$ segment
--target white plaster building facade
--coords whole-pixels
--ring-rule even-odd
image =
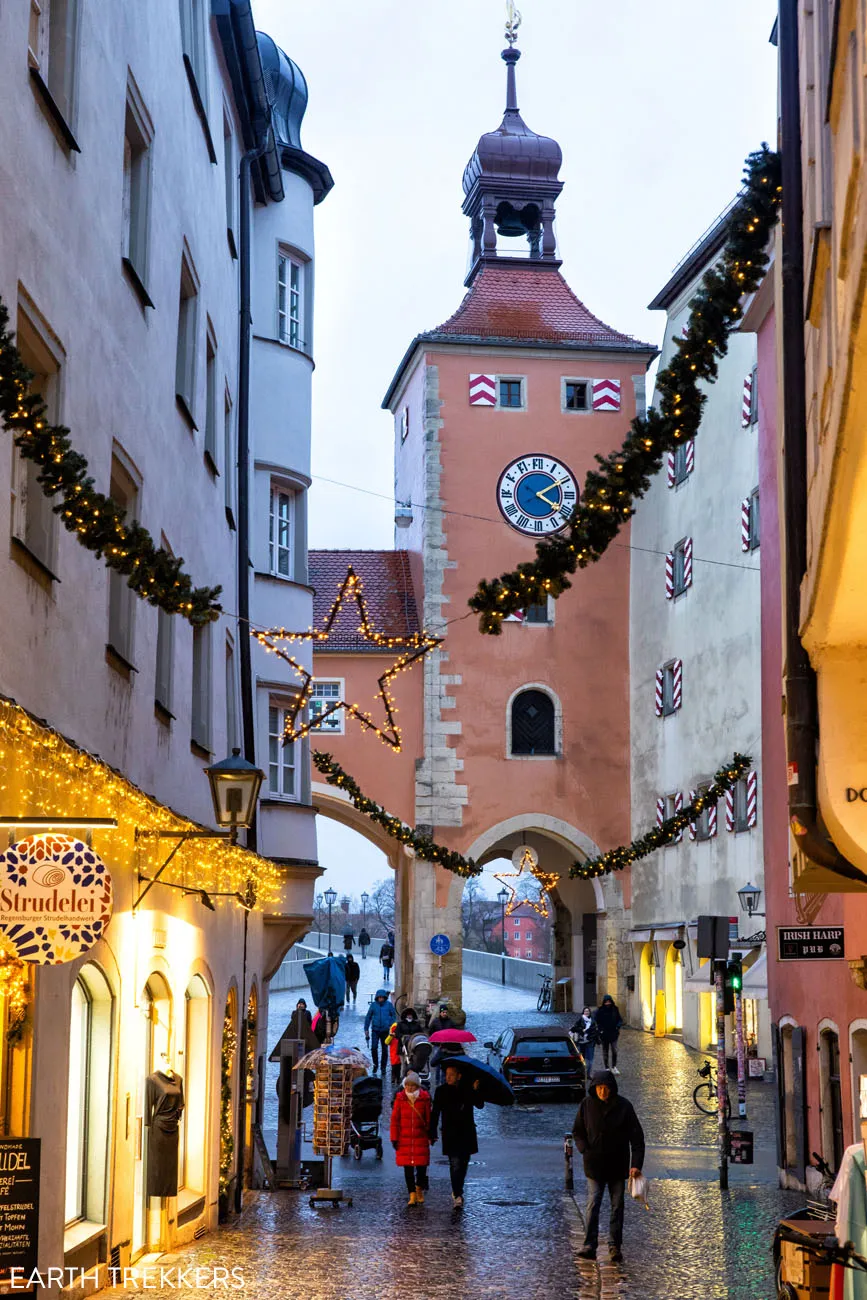
[[[90,0],[14,0],[0,8],[0,99],[5,127],[0,160],[0,296],[9,310],[19,349],[55,419],[68,426],[96,484],[183,561],[196,586],[223,586],[221,617],[199,631],[139,600],[64,528],[5,430],[0,473],[0,581],[7,616],[0,622],[0,813],[116,817],[117,830],[93,831],[93,845],[113,874],[114,916],[102,939],[83,959],[31,971],[28,1020],[0,1064],[0,1136],[34,1136],[42,1142],[39,1266],[90,1269],[89,1289],[148,1250],[165,1249],[214,1224],[256,1112],[246,1082],[267,1045],[267,980],[294,939],[309,928],[315,867],[314,817],[300,789],[278,830],[267,806],[260,817],[260,849],[281,863],[210,841],[191,841],[137,911],[132,904],[174,843],[136,839],[136,830],[178,832],[214,824],[205,767],[242,744],[240,648],[248,629],[238,622],[238,478],[241,156],[266,139],[252,167],[251,200],[256,397],[251,405],[251,481],[276,472],[296,489],[294,567],[273,606],[275,621],[309,623],[303,490],[309,480],[309,350],[293,339],[277,344],[278,244],[306,258],[304,313],[312,320],[312,210],[316,185],[328,192],[330,176],[280,137],[279,84],[267,85],[248,0],[159,0],[137,5],[102,5]],[[148,1199],[144,1078],[169,1061],[187,1081],[177,1197]],[[247,1013],[257,1026],[245,1065],[230,1053],[231,1115],[220,1114],[225,1021],[236,1035]],[[257,569],[268,570],[269,519],[256,502],[250,530]],[[246,914],[233,894],[251,879],[260,889],[256,909]],[[254,741],[260,764],[269,773],[267,708]],[[225,1120],[234,1131],[235,1153],[227,1165],[220,1134]],[[275,91],[275,130],[267,135],[270,91]],[[203,907],[202,885],[222,896]]]
[[[695,919],[701,914],[728,915],[746,938],[763,923],[740,914],[738,890],[749,882],[763,889],[762,812],[758,797],[761,753],[758,450],[754,394],[755,336],[735,333],[707,398],[698,438],[669,459],[639,506],[631,527],[630,663],[633,836],[684,806],[737,751],[753,756],[753,769],[729,801],[722,801],[676,843],[633,865],[626,951],[630,971],[629,1022],[652,1031],[682,1034],[685,1042],[704,1049],[716,1040],[709,967],[698,962]],[[660,367],[673,355],[701,277],[719,254],[726,236],[725,214],[684,260],[650,306],[667,312]],[[744,999],[748,1044],[760,1056],[770,1058],[764,945],[745,945]]]

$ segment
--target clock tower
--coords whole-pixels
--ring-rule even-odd
[[[553,230],[562,156],[558,143],[529,129],[519,111],[516,72],[520,54],[511,28],[506,51],[506,109],[500,126],[481,137],[463,174],[464,210],[469,220],[471,253],[466,295],[455,313],[437,329],[416,336],[400,363],[383,403],[395,416],[396,547],[407,554],[422,623],[444,643],[425,660],[423,709],[415,753],[415,821],[443,842],[482,861],[511,857],[523,845],[535,850],[541,870],[561,877],[554,891],[556,976],[571,976],[570,994],[577,1009],[606,991],[626,997],[619,983],[620,915],[629,902],[629,878],[577,881],[567,875],[572,862],[631,839],[629,784],[629,528],[598,563],[579,572],[563,597],[504,622],[500,636],[482,636],[466,604],[479,583],[532,558],[535,544],[562,530],[595,458],[620,446],[632,418],[644,410],[646,370],[657,350],[605,324],[575,295],[562,274]],[[400,920],[416,989],[425,991],[429,936],[440,929],[453,936],[453,961],[459,960],[461,879],[417,861],[400,885]]]

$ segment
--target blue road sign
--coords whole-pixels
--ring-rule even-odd
[[[450,940],[446,934],[438,934],[433,937],[430,942],[430,949],[435,955],[442,956],[449,952],[451,945]]]

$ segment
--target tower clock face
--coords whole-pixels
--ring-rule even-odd
[[[530,537],[555,533],[564,527],[578,500],[578,489],[574,475],[563,463],[546,454],[533,453],[515,460],[502,471],[497,486],[497,502],[505,521],[515,530]]]

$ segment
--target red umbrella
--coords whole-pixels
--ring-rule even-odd
[[[462,1043],[477,1042],[476,1037],[469,1031],[464,1029],[450,1028],[449,1029],[437,1030],[430,1035],[430,1042],[435,1043]]]

